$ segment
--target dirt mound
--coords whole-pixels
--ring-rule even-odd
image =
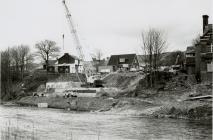
[[[135,88],[138,83],[144,76],[143,74],[139,73],[133,73],[129,72],[127,73],[113,73],[109,75],[103,79],[104,85],[106,87],[116,87],[122,89],[128,89],[126,88],[130,89]]]
[[[37,88],[41,85],[45,85],[46,82],[49,81],[57,79],[60,75],[55,73],[48,73],[47,75],[46,71],[42,70],[37,70],[35,71],[30,75],[24,78],[24,87],[22,88],[25,88],[25,92],[32,92],[37,91]]]

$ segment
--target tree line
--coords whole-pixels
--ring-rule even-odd
[[[160,75],[159,70],[160,66],[164,66],[179,65],[183,66],[184,60],[184,52],[180,51],[175,51],[168,53],[166,53],[166,50],[168,46],[168,43],[164,32],[160,30],[153,28],[152,28],[147,31],[143,31],[141,35],[142,41],[141,50],[142,48],[144,63],[145,61],[145,72],[148,76],[147,81],[147,85],[150,87],[155,87],[156,83],[158,81],[159,73]]]
[[[3,51],[1,51],[1,99],[5,95],[10,95],[11,91],[11,84],[18,82],[23,82],[24,78],[27,74],[35,68],[33,64],[35,59],[41,59],[46,66],[46,72],[48,67],[50,59],[57,57],[60,51],[60,47],[58,47],[55,41],[47,40],[42,41],[38,42],[34,45],[36,52],[32,53],[28,45],[21,45],[10,47]],[[156,77],[158,76],[159,66],[164,65],[161,59],[168,45],[167,39],[166,38],[164,32],[153,28],[141,33],[142,43],[141,48],[143,52],[145,65],[145,73],[151,75],[147,82],[150,87],[152,87],[155,85]],[[181,55],[181,59],[183,59],[183,54],[181,51],[177,51],[171,53],[167,60],[166,64],[172,65],[176,59],[176,55]],[[92,57],[96,60],[94,64],[97,72],[98,66],[101,60],[102,54],[101,50],[97,50]]]
[[[11,99],[15,97],[16,96],[14,92],[13,85],[17,83],[23,83],[24,77],[28,75],[35,68],[34,64],[34,60],[38,58],[42,59],[42,60],[48,67],[48,59],[56,57],[60,50],[60,49],[57,45],[56,47],[56,42],[49,40],[45,40],[39,42],[35,44],[36,52],[34,53],[31,52],[30,46],[26,45],[21,45],[10,47],[3,51],[1,51],[1,99]]]
[[[30,50],[29,46],[25,45],[18,45],[20,46],[15,46],[11,48],[6,49],[6,50],[1,52],[1,96],[8,95],[10,95],[12,90],[12,84],[17,82],[19,81],[23,81],[24,77],[26,73],[25,72],[30,70],[32,66],[33,59],[33,55],[30,52]]]

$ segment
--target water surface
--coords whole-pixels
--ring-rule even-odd
[[[114,115],[110,115],[98,114],[73,112],[55,109],[46,109],[27,107],[10,107],[0,106],[0,120],[1,136],[1,140],[212,140],[212,125],[207,122],[195,121],[182,120],[168,119],[155,119],[134,117]]]

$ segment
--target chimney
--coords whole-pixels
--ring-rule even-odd
[[[208,24],[208,17],[210,16],[206,15],[203,15],[203,34],[205,30],[205,28]]]

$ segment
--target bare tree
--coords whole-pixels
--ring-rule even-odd
[[[14,70],[17,76],[19,75],[20,71],[19,72],[20,61],[18,47],[14,46],[15,47],[11,48],[10,53],[11,53],[12,61],[13,62],[11,62],[14,67]]]
[[[156,30],[155,29],[153,38],[154,40],[154,47],[153,51],[154,49],[153,55],[154,53],[154,63],[153,61],[154,65],[154,69],[157,70],[158,70],[160,64],[161,56],[162,58],[162,53],[166,50],[167,44],[166,39],[165,41],[165,37],[163,33],[164,32],[158,31],[160,30]]]
[[[14,75],[22,80],[23,80],[24,76],[24,72],[27,71],[27,66],[32,63],[33,59],[31,52],[30,54],[30,50],[29,46],[25,45],[21,45],[17,46],[13,46],[15,47],[11,48],[11,52],[10,50],[12,60],[11,61],[11,67],[13,70]]]
[[[34,62],[34,56],[31,52],[26,58],[25,63],[26,63],[25,66],[26,71],[29,71],[33,69],[34,67],[33,60]]]
[[[95,60],[100,61],[102,59],[103,55],[102,51],[100,49],[96,49],[95,51],[96,52],[91,55],[93,59],[97,59]]]
[[[148,67],[149,76],[150,76],[149,80],[148,84],[149,82],[150,87],[153,87],[153,83],[156,76],[155,77],[156,72],[158,69],[160,62],[161,55],[162,53],[166,48],[167,43],[163,33],[162,31],[155,29],[150,29],[146,32],[142,32],[142,47],[141,47],[145,56],[145,61],[149,68]],[[153,75],[153,71],[154,73],[154,78]]]
[[[60,53],[60,49],[57,45],[56,47],[56,42],[49,40],[45,40],[40,42],[35,44],[35,48],[37,49],[36,55],[37,53],[44,61],[46,65],[46,72],[49,64],[48,62],[50,60],[48,59],[58,56],[59,51]]]
[[[153,58],[152,60],[153,54],[153,47],[154,47],[153,43],[154,45],[153,41],[154,43],[153,36],[154,32],[151,28],[148,32],[143,32],[142,35],[143,46],[142,47],[143,50],[145,55],[146,55],[145,57],[147,60],[149,69],[148,70],[149,74],[150,72],[150,77],[148,82],[150,85],[151,88],[152,86],[152,82],[153,84],[152,80],[153,80],[152,76],[152,72],[153,62],[152,64],[153,60],[152,62]]]
[[[192,41],[192,45],[194,46],[200,42],[200,34],[198,34]]]
[[[96,59],[99,61],[102,59],[103,55],[102,51],[99,49],[96,51]]]
[[[163,65],[169,66],[174,65],[179,65],[183,66],[184,60],[184,52],[180,51],[181,50],[177,50],[166,54],[165,56],[161,63]]]
[[[23,80],[24,75],[24,71],[26,70],[27,62],[29,63],[29,60],[32,60],[32,55],[30,54],[30,50],[29,46],[25,45],[22,45],[18,46],[19,55],[20,63],[21,78]]]
[[[6,95],[8,97],[6,97],[7,99],[10,95],[11,85],[11,71],[10,67],[11,63],[11,54],[10,54],[11,52],[9,48],[6,50],[1,52],[1,100],[3,97],[4,99]]]
[[[103,54],[101,50],[99,49],[97,49],[93,55],[92,53],[93,63],[94,67],[95,65],[96,71],[97,73],[98,71],[98,66],[100,65],[102,57],[103,57]]]
[[[30,50],[29,46],[25,45],[18,45],[20,46],[15,46],[4,51],[1,51],[1,94],[2,92],[1,98],[2,98],[6,99],[4,100],[13,99],[17,97],[16,91],[17,93],[16,89],[12,88],[11,85],[13,85],[15,83],[20,82],[23,80],[24,76],[24,71],[25,73],[27,69],[26,68],[27,64],[31,64],[33,60],[32,55],[30,52]]]

